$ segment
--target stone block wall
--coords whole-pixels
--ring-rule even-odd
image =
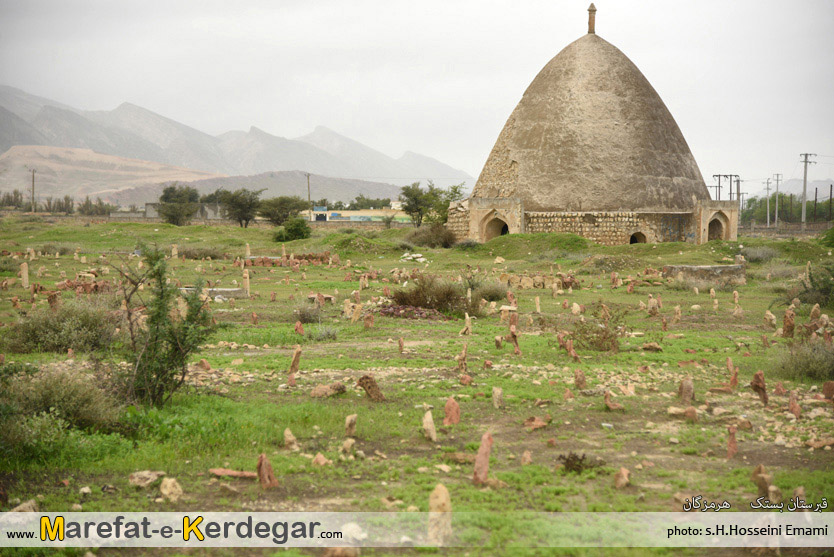
[[[573,233],[604,245],[629,244],[632,234],[643,233],[646,242],[691,241],[694,237],[691,228],[691,214],[682,213],[595,212],[526,212],[526,227],[528,232],[554,232]]]
[[[450,206],[446,226],[455,236],[458,242],[469,238],[470,226],[470,214],[468,208],[468,203],[465,201],[451,204]]]

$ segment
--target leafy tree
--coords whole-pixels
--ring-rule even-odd
[[[282,229],[277,231],[274,238],[276,242],[285,242],[300,239],[309,238],[312,232],[306,220],[301,218],[295,217],[286,221]]]
[[[230,192],[224,188],[220,188],[209,194],[206,194],[200,197],[200,203],[221,203],[224,196],[229,194]]]
[[[283,225],[286,221],[296,216],[302,211],[308,208],[307,202],[298,196],[280,196],[261,201],[258,213],[271,223],[277,226]]]
[[[369,198],[364,196],[364,194],[360,194],[351,202],[349,206],[351,210],[357,210],[378,209],[390,206],[390,199],[384,198]]]
[[[399,198],[403,203],[403,210],[411,219],[415,227],[421,226],[424,217],[431,209],[433,205],[432,199],[427,192],[420,188],[420,182],[415,182],[410,185],[402,187]]]
[[[187,186],[182,186],[175,183],[164,188],[159,200],[158,212],[165,222],[178,226],[185,226],[190,220],[199,211],[199,195],[195,187]]]
[[[179,203],[183,204],[188,203],[198,203],[201,199],[195,187],[180,185],[175,183],[164,188],[159,200],[160,203]]]
[[[254,219],[260,207],[260,194],[266,189],[256,190],[248,190],[242,188],[230,193],[226,192],[221,198],[221,202],[225,217],[238,222],[241,227],[246,228],[250,222]]]
[[[332,203],[332,204],[328,206],[328,209],[335,210],[343,210],[347,209],[347,206],[341,201],[337,201]]]
[[[328,207],[329,203],[326,197],[321,199],[312,201],[313,206],[324,207]]]
[[[428,185],[428,194],[432,204],[431,211],[426,217],[427,222],[444,224],[447,222],[449,206],[452,202],[460,201],[464,195],[464,182],[454,185],[446,189],[435,187],[433,183],[429,180]]]
[[[118,207],[104,202],[98,197],[94,203],[90,199],[88,195],[82,204],[79,205],[78,209],[78,213],[85,216],[104,216],[109,215],[110,212],[118,209]]]

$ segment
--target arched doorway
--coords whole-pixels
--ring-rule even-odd
[[[725,226],[721,219],[717,216],[709,221],[708,230],[708,241],[717,240],[721,240],[725,239]]]
[[[645,235],[641,232],[635,232],[635,233],[631,235],[629,243],[631,244],[642,243],[646,243],[647,239]]]
[[[501,219],[496,217],[491,220],[485,225],[484,232],[484,241],[488,241],[498,236],[508,234],[509,232],[508,224]]]

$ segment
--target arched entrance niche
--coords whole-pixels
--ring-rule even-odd
[[[708,241],[717,240],[727,240],[729,230],[727,217],[723,213],[719,212],[713,215],[710,220],[708,226]]]
[[[503,220],[497,217],[494,217],[487,222],[484,228],[484,241],[488,241],[498,236],[509,234],[508,224]]]
[[[629,242],[631,244],[642,243],[646,243],[647,239],[645,235],[641,232],[636,232],[631,235]]]

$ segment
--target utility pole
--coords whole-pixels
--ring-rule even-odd
[[[716,196],[716,200],[720,200],[721,194],[721,179],[724,175],[716,174],[718,175],[713,175],[714,180],[716,177],[718,180],[718,185],[716,186],[711,186],[715,188],[716,188],[717,195]]]
[[[805,231],[806,225],[806,210],[807,188],[807,172],[808,164],[815,164],[815,162],[807,160],[809,156],[817,156],[814,154],[808,153],[804,153],[799,155],[803,158],[804,169],[803,184],[802,205],[801,218],[801,230]]]
[[[770,226],[770,202],[769,204],[770,198],[770,179],[769,177],[765,183],[766,187],[766,191],[767,195],[766,200],[766,214],[767,228],[771,227]]]
[[[736,188],[736,192],[737,200],[739,204],[739,211],[741,211],[743,207],[742,206],[742,200],[740,188],[740,177],[737,175],[735,175]],[[732,180],[731,182],[731,187],[732,185]]]
[[[830,184],[830,188],[828,214],[828,219],[826,219],[830,222],[831,221],[832,213],[832,197],[834,197],[834,184]]]
[[[781,180],[782,174],[778,173],[774,175],[776,183],[776,190],[775,213],[775,225],[778,229],[779,215],[779,185]]]
[[[816,221],[817,207],[818,188],[815,188],[815,194],[814,209],[812,221],[814,222]]]
[[[31,209],[32,213],[36,213],[35,188],[35,175],[36,169],[31,170],[32,175],[31,192]]]
[[[309,215],[308,220],[313,222],[313,208],[311,198],[310,177],[310,173],[306,173],[307,183],[308,195]]]

